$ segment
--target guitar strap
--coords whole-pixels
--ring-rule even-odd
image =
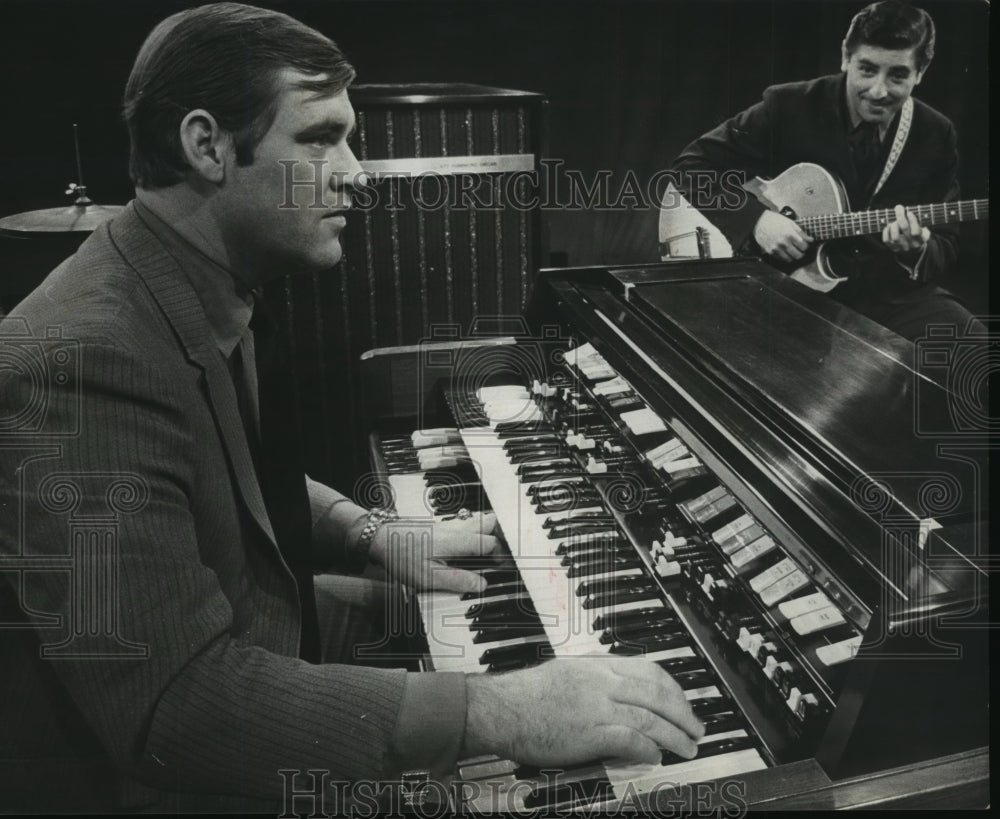
[[[873,199],[887,180],[895,166],[906,142],[912,122],[914,104],[912,97],[908,97],[902,106],[899,125],[884,168],[871,197]]]

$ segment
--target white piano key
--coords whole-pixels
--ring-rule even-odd
[[[394,504],[397,514],[402,518],[429,518],[433,516],[431,508],[425,501],[427,488],[422,473],[416,472],[412,473],[391,474],[388,478],[389,484],[393,491],[394,497]]]
[[[648,793],[657,788],[662,789],[671,785],[678,786],[718,778],[730,777],[767,767],[766,763],[756,749],[751,748],[724,754],[667,765],[621,765],[607,766],[607,774],[618,796],[628,792],[639,794]]]
[[[704,687],[689,689],[684,692],[685,696],[688,700],[721,698],[722,694],[718,687],[713,685]]]

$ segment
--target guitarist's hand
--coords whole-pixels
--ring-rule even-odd
[[[794,221],[775,211],[763,211],[754,228],[753,235],[759,247],[766,253],[786,263],[801,259],[807,250],[812,239]]]
[[[920,252],[929,241],[931,235],[928,228],[921,226],[916,216],[901,205],[895,205],[894,212],[896,219],[884,228],[882,234],[882,240],[894,253]]]

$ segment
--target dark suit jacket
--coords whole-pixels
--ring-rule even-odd
[[[773,86],[765,90],[762,101],[726,121],[686,147],[674,163],[675,170],[744,171],[748,180],[756,176],[772,178],[799,161],[817,163],[838,176],[844,184],[853,210],[859,210],[950,201],[958,198],[956,133],[949,119],[915,98],[913,120],[907,142],[892,173],[872,201],[863,201],[860,192],[864,185],[857,177],[846,137],[848,130],[844,98],[845,76],[838,74],[809,81]],[[878,236],[865,241],[867,260],[863,266],[863,280],[884,298],[893,298],[919,287],[895,261],[893,254],[883,246]],[[736,252],[760,252],[752,238],[752,230],[764,208],[751,195],[742,207],[705,210],[705,215],[722,230]],[[918,270],[924,282],[938,278],[953,266],[957,255],[957,226],[933,227],[932,239]],[[722,193],[716,185],[711,193]],[[894,131],[885,136],[889,142]]]
[[[314,665],[299,660],[300,614],[295,581],[275,542],[248,451],[231,377],[211,337],[199,298],[173,259],[130,208],[94,234],[3,322],[1,345],[12,365],[0,368],[0,390],[5,406],[0,432],[0,574],[2,623],[21,622],[21,628],[0,628],[0,809],[44,810],[47,796],[73,811],[89,809],[112,788],[124,806],[155,805],[166,809],[280,806],[284,783],[279,769],[322,769],[334,779],[378,778],[383,767],[405,684],[405,671]],[[336,565],[340,542],[314,543],[318,555]],[[329,501],[321,486],[311,485],[314,519]],[[191,800],[168,795],[179,788],[196,794]]]

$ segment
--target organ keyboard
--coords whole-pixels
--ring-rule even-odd
[[[771,804],[817,792],[815,806],[834,806],[861,783],[894,804],[910,794],[902,779],[923,769],[923,788],[984,803],[986,743],[985,578],[979,480],[990,442],[947,424],[954,395],[917,366],[910,345],[753,261],[730,261],[544,273],[532,306],[535,334],[374,351],[365,357],[372,403],[380,419],[371,441],[374,464],[385,475],[398,513],[409,520],[493,510],[510,552],[484,571],[488,584],[482,595],[418,594],[431,669],[499,673],[557,657],[609,654],[641,655],[672,673],[708,728],[694,760],[665,753],[660,765],[623,765],[608,761],[552,774],[493,757],[464,761],[457,772],[470,811],[614,808],[630,800],[654,810],[665,785],[738,781],[742,800]],[[931,504],[926,494],[945,484],[955,492],[954,502]],[[942,457],[942,439],[961,456]]]

